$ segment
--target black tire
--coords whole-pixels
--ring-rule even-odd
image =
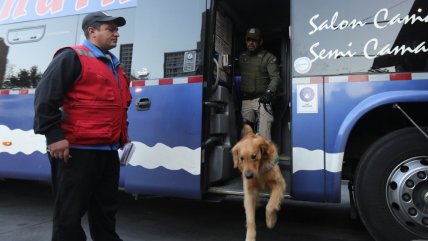
[[[406,128],[391,133],[379,139],[365,152],[360,161],[356,170],[355,189],[355,197],[359,213],[364,224],[373,237],[379,241],[407,241],[419,239],[428,239],[428,140],[417,128]],[[424,128],[425,133],[428,133],[428,128]]]

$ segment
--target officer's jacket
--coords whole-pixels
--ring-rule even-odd
[[[118,142],[122,145],[127,141],[127,110],[131,100],[129,88],[130,82],[122,66],[117,66],[118,78],[116,78],[114,74],[106,63],[96,58],[85,45],[72,47],[77,54],[82,65],[82,69],[80,77],[75,83],[71,90],[65,94],[64,103],[62,109],[67,114],[61,124],[65,136],[71,145],[83,146],[88,145],[99,145],[112,144]]]
[[[276,61],[276,57],[272,54],[264,50],[260,50],[256,55],[252,56],[249,51],[245,51],[241,54],[239,59],[241,74],[241,93],[243,97],[248,96],[255,98],[259,97],[262,94],[268,89],[275,92],[280,82],[280,74],[278,66]]]

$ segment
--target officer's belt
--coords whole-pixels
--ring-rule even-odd
[[[263,92],[259,93],[241,93],[241,99],[244,100],[252,100],[260,97],[263,93]]]

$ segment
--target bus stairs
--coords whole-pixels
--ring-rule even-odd
[[[214,194],[233,195],[242,196],[244,195],[243,190],[243,185],[241,176],[240,174],[231,179],[216,185],[212,186],[208,189],[208,192]],[[285,155],[279,155],[279,165],[283,176],[287,184],[286,190],[284,194],[284,198],[290,198],[291,174],[291,161],[289,156]],[[262,197],[269,197],[269,192],[263,192],[259,195]]]

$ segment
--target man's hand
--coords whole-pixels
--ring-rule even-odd
[[[68,140],[65,139],[60,141],[52,143],[53,144],[48,145],[48,151],[53,158],[58,159],[64,160],[65,163],[67,163],[70,157],[69,152],[69,144]]]
[[[259,101],[260,103],[265,104],[271,104],[271,103],[273,99],[274,93],[271,91],[270,90],[266,91],[261,97],[260,95]]]

